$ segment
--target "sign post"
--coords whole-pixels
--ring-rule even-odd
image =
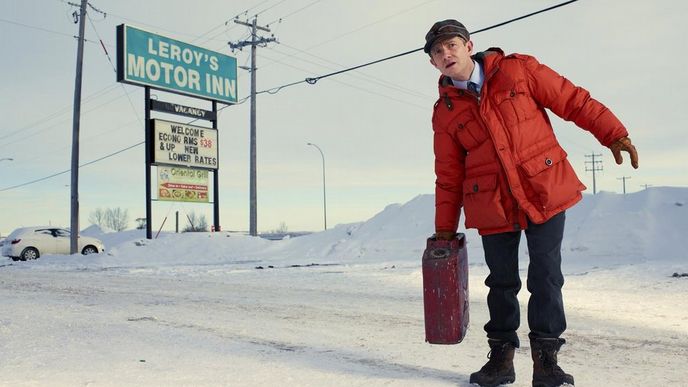
[[[152,150],[151,149],[151,110],[149,105],[150,97],[150,87],[146,86],[144,94],[145,96],[145,160],[146,202],[146,239],[152,239],[152,208],[151,185]]]
[[[213,221],[213,231],[216,232],[221,231],[220,225],[219,210],[219,173],[218,169],[215,169],[213,181],[213,189],[214,193],[213,202],[213,214],[214,212]],[[214,114],[214,118],[212,121],[212,125],[213,129],[218,130],[217,111],[217,102],[212,100],[212,110]],[[216,141],[215,147],[219,157],[219,141]]]

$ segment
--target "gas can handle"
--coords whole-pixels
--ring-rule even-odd
[[[430,251],[431,258],[434,259],[443,259],[449,256],[449,249],[445,248],[435,248]]]
[[[461,233],[457,233],[454,239],[448,241],[446,240],[438,240],[434,234],[428,238],[428,243],[427,247],[435,249],[436,248],[443,248],[450,249],[454,248],[461,249],[465,247],[466,241],[465,234]]]

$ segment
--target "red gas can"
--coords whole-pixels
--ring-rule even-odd
[[[422,265],[424,296],[424,309],[426,341],[432,344],[456,344],[462,341],[467,331],[469,320],[468,275],[468,268],[465,235],[460,233],[452,241],[437,240],[433,237],[427,240],[427,246],[422,258]]]

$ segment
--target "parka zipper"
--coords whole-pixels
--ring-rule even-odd
[[[505,179],[507,183],[507,189],[514,202],[514,207],[512,216],[514,217],[513,221],[514,231],[525,229],[525,225],[521,223],[520,215],[521,207],[519,201],[513,193],[512,187],[512,183],[509,179],[509,175],[506,171],[502,157],[503,149],[498,148],[493,135],[489,129],[481,110],[481,99],[479,95],[477,99],[479,121],[483,125],[483,129],[487,132],[495,148],[499,160],[500,160]],[[490,72],[489,74],[486,74],[481,89],[481,95],[489,79],[500,69],[496,65]],[[509,142],[512,143],[511,137],[503,123],[504,128],[505,127],[504,134]],[[501,119],[502,123],[504,122],[502,117]],[[502,115],[498,111],[497,114]]]

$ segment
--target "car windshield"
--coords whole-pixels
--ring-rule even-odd
[[[19,228],[10,233],[10,234],[5,238],[9,240],[14,239],[19,235],[25,232],[26,232],[26,228]]]

